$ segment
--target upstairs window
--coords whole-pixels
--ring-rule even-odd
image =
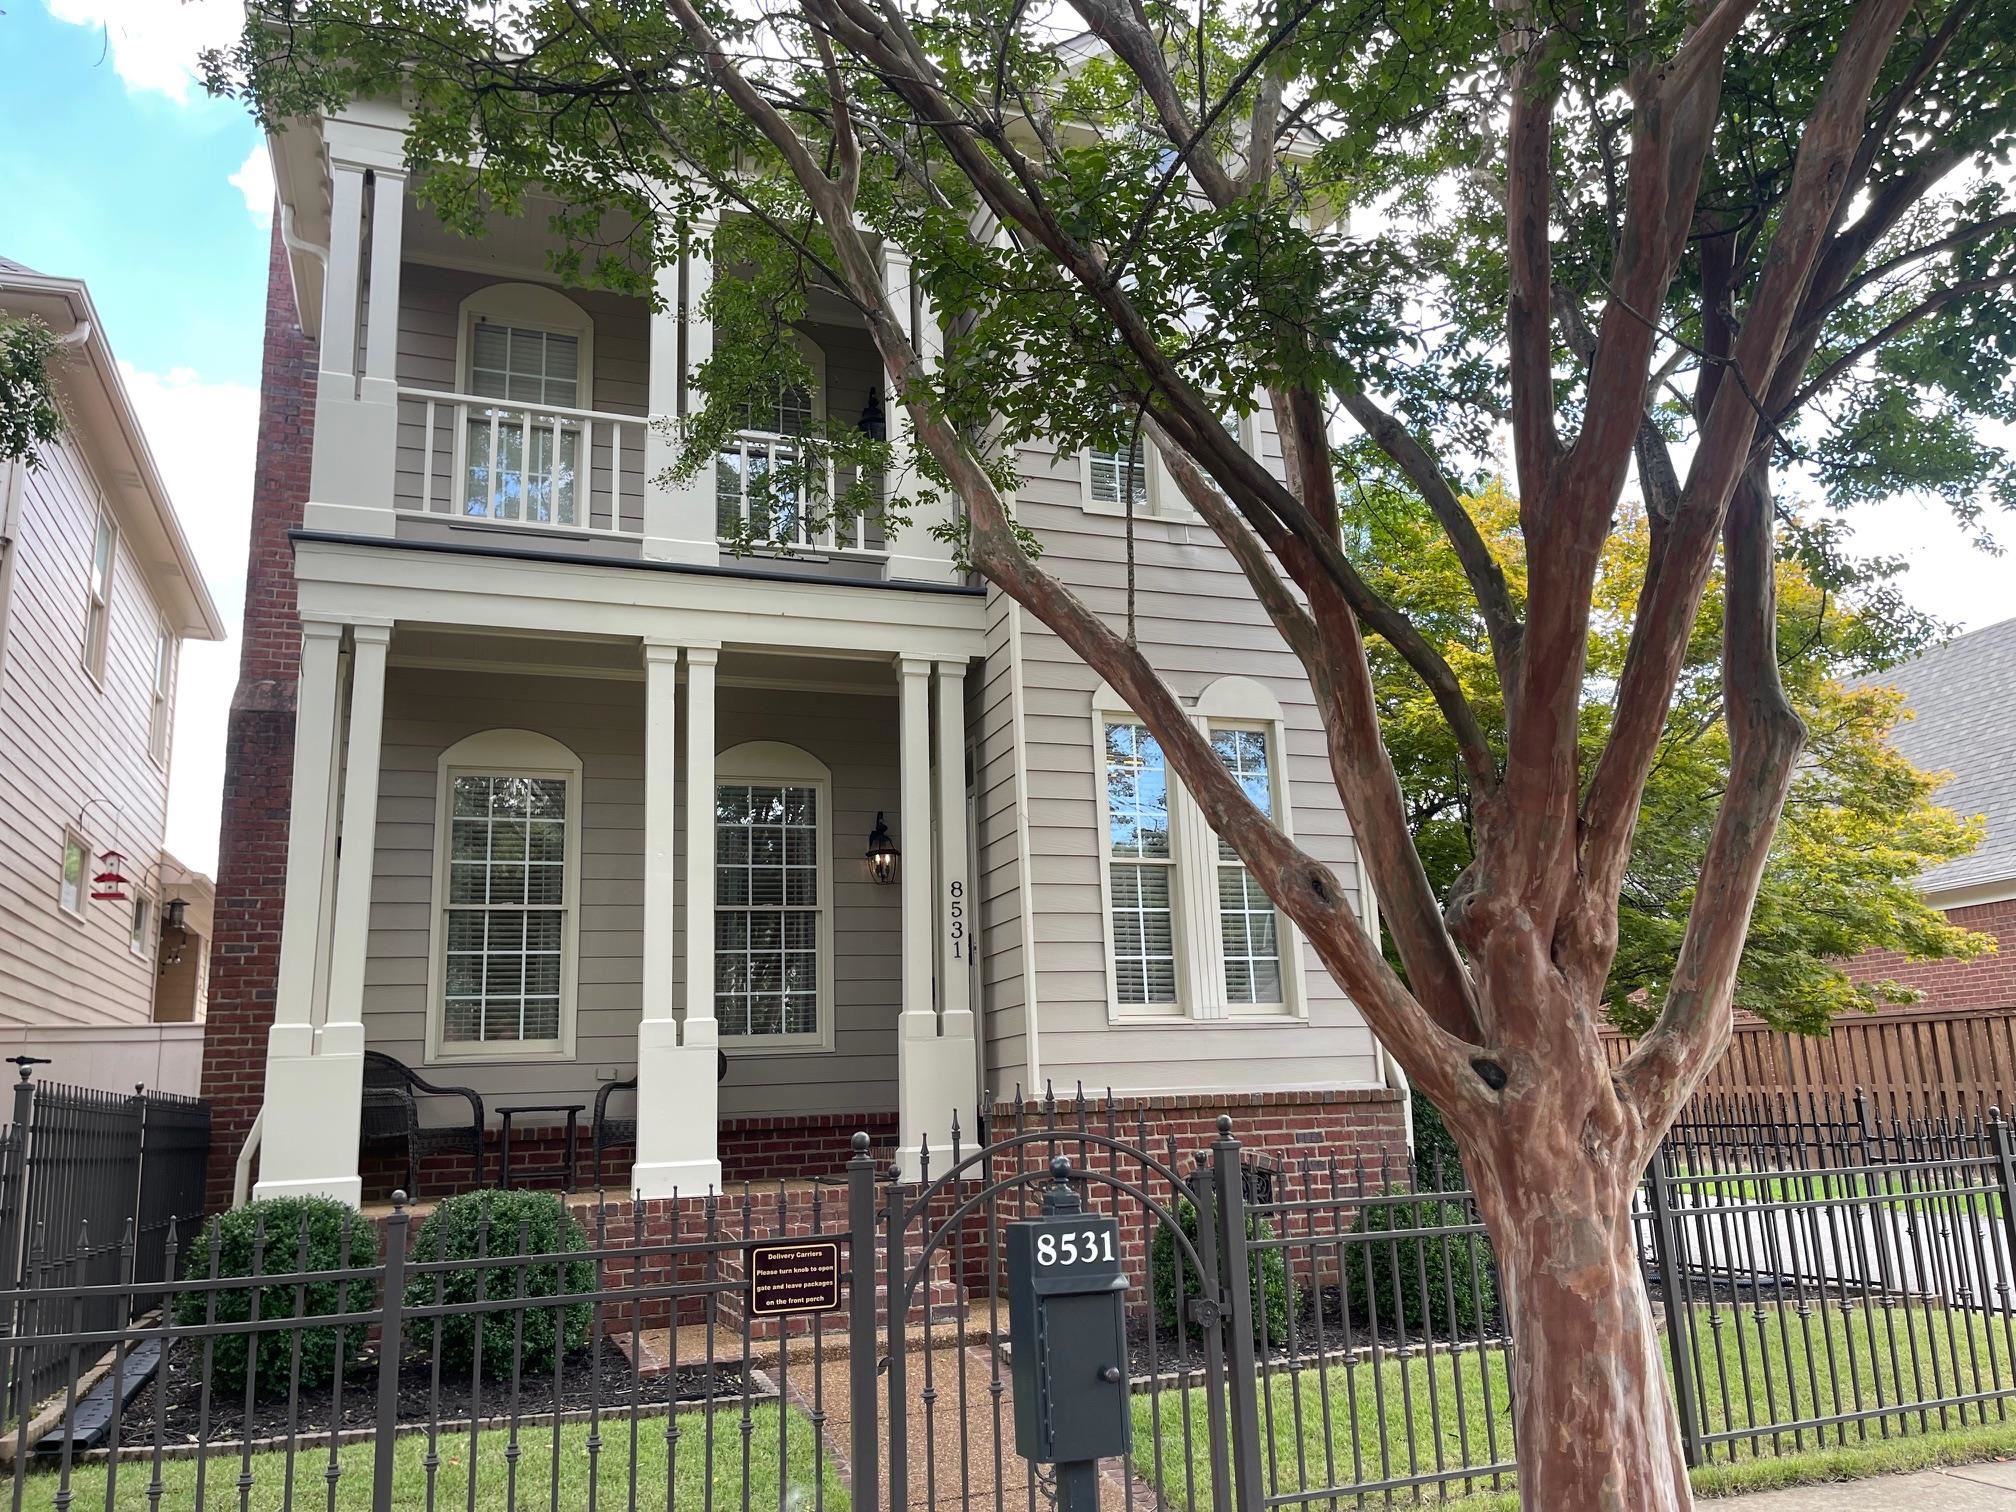
[[[83,917],[87,886],[86,868],[88,859],[87,847],[83,839],[73,832],[66,831],[59,880],[58,902],[63,911],[79,919]]]
[[[1136,511],[1147,510],[1149,498],[1146,442],[1137,436],[1130,449],[1111,449],[1095,446],[1089,449],[1087,484],[1090,501],[1123,513],[1130,486]]]
[[[469,405],[461,444],[462,513],[472,517],[561,526],[585,525],[580,496],[588,459],[581,412],[590,408],[593,321],[578,305],[555,290],[525,283],[489,285],[463,302],[460,367],[463,392],[495,404]]]
[[[148,744],[150,754],[157,763],[165,763],[168,750],[176,644],[171,632],[164,626],[158,630],[150,703]]]
[[[152,902],[148,895],[136,892],[131,916],[129,946],[134,955],[146,958],[154,955],[154,947],[150,937],[150,927],[152,920]]]
[[[105,677],[112,577],[116,554],[117,532],[108,515],[101,509],[98,513],[88,579],[87,608],[82,654],[84,666],[94,681],[102,683]]]

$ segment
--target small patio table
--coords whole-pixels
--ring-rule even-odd
[[[501,1124],[499,1159],[499,1188],[508,1190],[511,1186],[510,1167],[512,1123],[514,1118],[530,1115],[565,1115],[566,1162],[566,1189],[571,1192],[576,1185],[577,1167],[576,1133],[578,1117],[583,1105],[579,1103],[566,1104],[515,1105],[498,1108]]]

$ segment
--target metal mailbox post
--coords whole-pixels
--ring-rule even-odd
[[[1125,1299],[1130,1283],[1120,1269],[1118,1225],[1113,1219],[1087,1213],[1069,1181],[1069,1161],[1060,1155],[1051,1162],[1052,1185],[1045,1195],[1042,1217],[1009,1224],[1005,1232],[1017,1452],[1034,1463],[1056,1465],[1058,1512],[1094,1512],[1098,1504],[1096,1460],[1125,1454],[1131,1431],[1126,1368]]]

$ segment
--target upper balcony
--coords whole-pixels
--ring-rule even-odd
[[[399,122],[389,118],[302,122],[273,141],[304,326],[321,339],[310,494],[303,517],[311,529],[418,542],[759,570],[845,581],[959,582],[949,551],[921,518],[892,538],[875,512],[841,521],[829,503],[857,482],[850,469],[811,466],[806,443],[834,423],[885,421],[901,455],[901,410],[887,403],[881,362],[859,317],[837,296],[815,299],[796,333],[814,379],[809,389],[793,388],[689,476],[674,476],[679,421],[704,401],[689,378],[714,349],[703,302],[715,273],[706,243],[658,274],[659,300],[558,286],[547,272],[546,216],[538,204],[474,242],[450,232],[408,189]],[[907,260],[893,247],[884,252],[892,277],[907,284]],[[929,346],[936,331],[920,298],[914,314]],[[754,536],[777,544],[754,553],[735,545]]]

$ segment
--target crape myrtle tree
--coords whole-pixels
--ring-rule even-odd
[[[1774,477],[1856,498],[1903,484],[1990,502],[2007,485],[2007,460],[1974,439],[1973,420],[2008,408],[2010,217],[1994,166],[2009,135],[2011,0],[1710,0],[1561,8],[1519,0],[1212,0],[1166,5],[1127,0],[530,0],[472,11],[459,0],[299,0],[260,14],[210,74],[273,122],[368,95],[405,100],[420,193],[467,231],[541,187],[564,204],[559,274],[641,289],[713,202],[735,210],[739,294],[716,285],[717,354],[700,375],[699,443],[794,371],[778,332],[820,283],[858,307],[915,439],[904,456],[835,433],[810,443],[895,472],[910,497],[956,498],[965,560],[1061,638],[1141,715],[1195,801],[1452,1126],[1506,1281],[1524,1504],[1549,1511],[1682,1508],[1690,1497],[1627,1214],[1656,1141],[1727,1042],[1743,941],[1805,734],[1778,675]],[[1397,965],[1363,927],[1343,885],[1250,803],[1134,640],[1048,574],[1008,497],[1019,443],[1124,445],[1137,433],[1155,445],[1310,678],[1336,788],[1373,879]],[[1636,1051],[1613,1071],[1598,1043],[1640,805],[1719,554],[1725,779],[1701,797],[1706,835],[1673,961]],[[1458,558],[1491,659],[1497,707],[1485,718],[1437,642],[1367,579],[1341,526],[1340,491],[1372,466],[1416,495]],[[1473,833],[1468,861],[1445,889],[1431,886],[1380,726],[1366,637],[1403,659],[1448,728]],[[1601,742],[1584,749],[1597,573],[1635,474],[1648,540]],[[1495,447],[1507,454],[1525,581],[1517,598],[1461,495]],[[882,280],[879,242],[906,247],[946,333],[941,357]],[[1222,415],[1265,405],[1281,440],[1279,473],[1237,445]]]

